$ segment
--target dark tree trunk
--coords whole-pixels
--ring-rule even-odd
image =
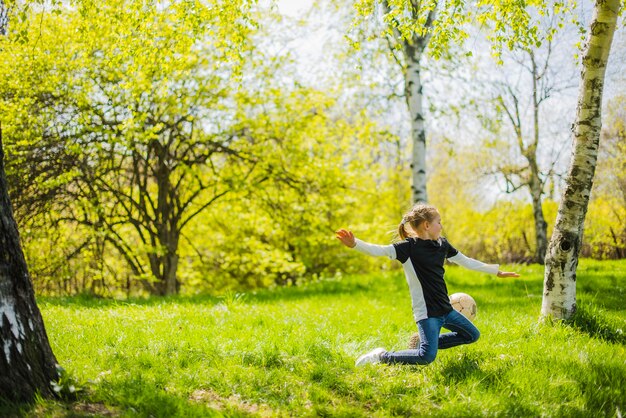
[[[150,255],[151,271],[156,280],[152,285],[152,294],[160,296],[177,295],[180,288],[180,283],[177,278],[178,261],[179,257],[176,251],[176,248],[172,249],[169,245],[166,249],[166,253],[162,255]]]
[[[544,216],[542,205],[542,190],[543,186],[540,181],[535,159],[528,159],[531,163],[531,168],[532,178],[530,183],[530,187],[533,204],[533,215],[535,226],[535,239],[536,243],[535,262],[536,262],[544,266],[546,253],[548,245],[547,230],[547,223]]]
[[[154,145],[157,157],[157,163],[155,171],[155,178],[158,189],[156,215],[156,227],[157,233],[152,238],[154,246],[159,249],[156,253],[150,255],[150,261],[152,273],[157,280],[155,287],[156,294],[164,296],[177,294],[180,286],[177,278],[178,260],[178,248],[180,235],[179,216],[179,203],[178,192],[172,181],[171,156],[173,152],[155,140]]]
[[[539,144],[540,131],[539,130],[539,109],[543,98],[539,98],[540,95],[538,83],[541,78],[543,78],[546,72],[549,58],[549,54],[545,62],[545,66],[543,72],[539,72],[534,53],[531,49],[529,53],[532,65],[533,93],[533,141],[525,151],[525,155],[528,161],[531,175],[529,186],[533,202],[533,215],[535,223],[536,250],[535,255],[535,261],[544,266],[546,253],[548,245],[547,230],[547,224],[543,212],[542,203],[543,189],[544,185],[540,177],[540,171],[537,162],[537,152]]]
[[[6,177],[4,169],[4,155],[0,128],[0,347],[0,399],[16,402],[24,402],[33,401],[36,392],[45,397],[52,395],[51,382],[58,380],[55,357],[50,347],[41,314],[36,304],[34,293],[21,247],[19,236],[8,195]]]

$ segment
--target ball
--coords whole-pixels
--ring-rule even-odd
[[[477,310],[477,306],[475,300],[469,295],[465,293],[455,293],[450,296],[450,302],[453,308],[464,316],[472,322],[476,316]]]

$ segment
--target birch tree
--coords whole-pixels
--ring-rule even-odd
[[[0,345],[3,349],[0,353],[0,399],[16,402],[32,401],[36,394],[49,397],[54,393],[50,384],[58,380],[57,362],[50,346],[41,314],[35,300],[34,293],[27,266],[21,246],[17,225],[14,219],[8,192],[4,164],[4,152],[2,144],[2,128],[0,124]],[[6,35],[9,12],[6,3],[0,0],[0,36]]]
[[[421,72],[422,68],[422,59],[431,37],[432,32],[430,31],[437,16],[436,6],[432,8],[426,7],[425,2],[417,0],[412,0],[406,3],[404,12],[414,21],[423,21],[423,31],[413,31],[404,37],[398,28],[399,24],[387,0],[382,0],[382,6],[389,22],[391,31],[395,40],[399,45],[403,59],[397,61],[401,65],[404,78],[404,94],[409,115],[410,121],[411,160],[410,164],[411,178],[411,194],[413,203],[428,202],[426,180],[426,128],[425,124],[423,88]],[[392,47],[392,54],[396,47]]]
[[[2,348],[0,355],[0,398],[11,401],[31,401],[37,393],[46,396],[52,395],[51,382],[58,380],[55,357],[50,346],[41,314],[37,306],[25,259],[21,248],[18,230],[13,215],[8,193],[4,165],[4,155],[0,128],[0,344]]]
[[[566,319],[572,316],[576,310],[576,274],[585,218],[588,206],[597,161],[601,130],[602,100],[606,67],[621,5],[621,0],[596,0],[582,59],[582,66],[576,115],[573,127],[573,148],[569,170],[566,179],[553,234],[549,244],[544,277],[544,286],[541,315],[558,319]]]

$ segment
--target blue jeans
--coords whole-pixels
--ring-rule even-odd
[[[418,349],[413,349],[394,352],[383,353],[381,360],[384,363],[411,364],[418,364],[423,365],[428,364],[434,361],[437,355],[438,349],[445,349],[464,344],[469,344],[474,342],[479,339],[480,334],[479,330],[465,316],[454,310],[443,316],[431,317],[417,322],[420,339],[420,344]],[[451,332],[440,334],[442,326],[451,331]]]

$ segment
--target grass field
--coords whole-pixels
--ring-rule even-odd
[[[479,308],[475,322],[483,335],[477,343],[440,351],[437,360],[429,366],[400,366],[378,365],[355,369],[354,362],[357,356],[379,345],[390,350],[404,349],[416,327],[412,320],[407,286],[400,271],[316,282],[308,285],[219,298],[201,297],[120,301],[78,298],[39,299],[53,351],[61,365],[67,370],[66,387],[75,380],[81,390],[76,401],[38,400],[35,406],[3,407],[2,416],[137,416],[152,417],[263,416],[388,416],[621,417],[626,411],[626,314],[623,309],[626,295],[626,262],[581,261],[578,277],[579,313],[569,324],[539,324],[538,319],[541,302],[543,271],[540,266],[511,266],[524,276],[518,279],[502,279],[453,267],[447,269],[449,293],[461,291],[473,295]]]

